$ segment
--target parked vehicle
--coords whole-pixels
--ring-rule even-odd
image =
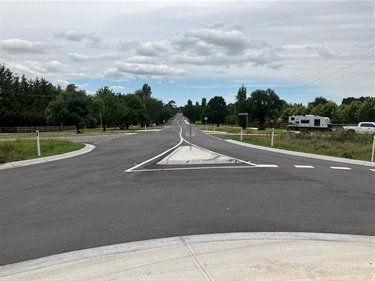
[[[349,132],[352,132],[358,134],[375,134],[375,122],[361,122],[356,126],[344,126],[343,129]]]
[[[312,115],[298,115],[294,116],[290,116],[289,119],[288,126],[288,130],[307,130],[311,131],[314,130],[327,131],[331,131],[332,129],[332,124],[329,118],[328,117],[324,117]]]

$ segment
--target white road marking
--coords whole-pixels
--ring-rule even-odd
[[[294,167],[298,168],[307,169],[311,169],[316,168],[314,166],[304,165],[294,165]]]
[[[347,167],[338,167],[330,166],[331,169],[342,170],[353,170],[351,168]]]
[[[255,167],[264,168],[277,168],[280,166],[276,165],[272,165],[264,164],[259,164],[254,166],[257,166]]]
[[[200,170],[205,169],[203,170],[214,169],[242,169],[257,168],[257,166],[207,166],[205,167],[190,167],[172,168],[168,168],[152,169],[132,170],[128,170],[125,172],[146,172],[165,171],[173,171],[192,170]]]
[[[375,169],[370,169],[370,171],[374,171],[375,173]]]
[[[130,172],[137,168],[142,166],[147,163],[152,161],[164,155],[178,147],[184,140],[182,137],[182,127],[180,127],[180,142],[178,144],[171,148],[156,156],[141,163],[125,171],[126,172]]]

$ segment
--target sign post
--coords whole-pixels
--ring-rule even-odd
[[[194,137],[195,137],[195,125],[193,124],[188,124],[186,129],[186,137],[189,137],[190,145],[190,152],[191,150],[191,138]]]
[[[42,156],[41,155],[40,148],[40,143],[39,132],[37,129],[36,134],[37,148],[38,157]]]
[[[248,126],[248,113],[238,113],[239,116],[246,116],[246,130]]]
[[[205,117],[204,118],[206,126],[206,132],[207,130],[207,123],[208,117],[207,116]]]
[[[373,140],[372,155],[371,161],[374,162],[374,158],[375,146],[375,137],[374,135]]]

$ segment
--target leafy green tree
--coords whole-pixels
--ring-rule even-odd
[[[214,98],[210,99],[210,100],[204,110],[204,114],[208,117],[209,122],[215,124],[219,127],[220,123],[225,123],[227,114],[226,103],[223,97],[219,96],[215,96]]]
[[[238,119],[236,115],[228,115],[226,118],[226,124],[231,125],[229,126],[233,126],[237,124],[238,120]]]
[[[239,89],[237,94],[236,96],[236,100],[235,104],[236,110],[234,114],[243,113],[249,113],[248,103],[247,98],[247,91],[245,86],[243,84]],[[246,127],[246,122],[247,122],[246,118],[238,118],[238,122],[241,127],[244,128]]]
[[[266,90],[257,90],[253,91],[248,99],[249,113],[250,120],[259,120],[259,129],[264,129],[264,124],[267,118],[273,120],[280,116],[281,111],[283,104],[283,102],[273,90],[268,89]]]
[[[148,84],[144,84],[141,89],[135,91],[135,93],[141,100],[145,102],[147,98],[151,98],[152,92],[151,88]]]
[[[326,98],[322,97],[316,97],[314,101],[309,103],[308,105],[313,105],[311,106],[315,107],[321,104],[322,105],[326,104],[329,101]]]
[[[368,97],[361,105],[358,111],[358,117],[361,122],[375,122],[375,97]]]
[[[146,98],[144,103],[146,107],[148,118],[147,120],[149,124],[155,123],[157,125],[163,122],[163,102],[160,100],[155,98],[149,97],[147,98]]]
[[[144,104],[138,96],[134,94],[128,94],[124,96],[123,97],[125,102],[128,108],[126,116],[125,116],[123,125],[128,129],[130,125],[138,125],[136,124],[142,123],[141,124],[145,122],[147,118],[146,106]]]
[[[79,126],[86,121],[84,120],[89,116],[91,107],[91,100],[84,91],[78,91],[74,83],[67,86],[65,91],[59,95],[52,101],[49,104],[46,110],[47,122],[50,124],[56,124],[75,125],[78,134],[80,131]]]
[[[183,114],[189,119],[189,122],[194,123],[198,120],[201,114],[201,109],[198,103],[197,102],[194,106],[191,100],[189,99],[183,110]]]

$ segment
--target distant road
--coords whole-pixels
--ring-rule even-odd
[[[192,143],[203,148],[262,166],[243,168],[210,166],[205,169],[186,169],[159,171],[150,171],[126,173],[125,171],[156,156],[180,143],[180,130],[184,131],[180,115],[172,126],[159,131],[118,137],[110,140],[86,140],[96,145],[96,149],[91,153],[68,159],[25,167],[0,171],[0,261],[2,265],[64,252],[100,246],[148,239],[209,233],[248,232],[315,232],[370,235],[375,235],[375,194],[374,190],[375,172],[366,167],[280,154],[235,145],[197,131]],[[156,159],[142,166],[142,170],[156,169]]]

